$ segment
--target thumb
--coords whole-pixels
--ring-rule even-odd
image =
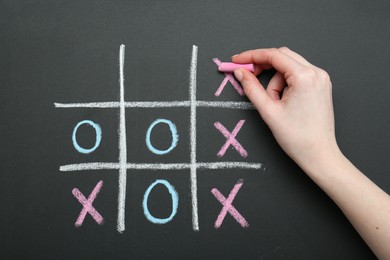
[[[239,80],[244,89],[245,94],[260,113],[264,112],[265,107],[270,104],[271,100],[272,101],[259,81],[252,73],[247,70],[243,69],[238,69],[234,71],[234,73],[235,77]]]

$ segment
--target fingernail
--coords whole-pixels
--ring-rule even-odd
[[[232,58],[238,56],[240,54],[236,54],[231,57]]]
[[[243,74],[239,69],[234,71],[234,76],[240,81],[241,81],[243,77]]]

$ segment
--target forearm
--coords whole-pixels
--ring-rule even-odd
[[[357,231],[376,255],[379,259],[390,259],[390,197],[356,168],[338,149],[334,149],[327,152],[320,153],[314,157],[306,157],[306,160],[299,163],[303,170],[327,193],[343,212]]]

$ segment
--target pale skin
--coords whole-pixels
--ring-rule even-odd
[[[287,48],[260,49],[247,51],[232,57],[232,61],[236,63],[253,63],[257,65],[254,74],[244,69],[234,71],[235,76],[241,83],[247,96],[254,105],[271,130],[276,140],[282,148],[303,170],[338,206],[374,253],[380,259],[390,259],[390,196],[371,181],[361,172],[343,155],[336,142],[332,95],[332,85],[328,74],[323,70],[311,64],[301,56]],[[265,89],[256,77],[264,70],[273,68],[277,71]]]

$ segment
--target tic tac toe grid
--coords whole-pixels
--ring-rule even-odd
[[[208,101],[201,101],[196,99],[197,75],[197,67],[198,47],[194,45],[192,51],[190,67],[189,86],[189,100],[181,101],[163,101],[151,102],[147,101],[137,102],[126,102],[124,96],[124,67],[125,45],[121,44],[119,52],[119,86],[120,96],[119,101],[110,102],[70,103],[54,103],[55,108],[94,108],[119,109],[118,143],[119,153],[119,158],[118,162],[95,162],[63,165],[58,168],[62,172],[111,169],[118,170],[119,174],[118,189],[118,201],[117,230],[122,233],[125,229],[125,215],[127,172],[129,170],[177,170],[190,169],[190,175],[191,196],[192,210],[192,226],[194,231],[199,231],[197,187],[197,171],[207,169],[230,169],[234,168],[251,169],[262,169],[263,165],[260,163],[251,163],[235,161],[201,162],[197,162],[197,145],[196,141],[197,119],[197,107],[236,109],[251,110],[255,108],[248,102],[236,102],[224,101],[220,102]],[[143,163],[129,162],[127,158],[126,129],[126,121],[125,117],[126,109],[133,108],[186,108],[190,109],[190,163]]]

